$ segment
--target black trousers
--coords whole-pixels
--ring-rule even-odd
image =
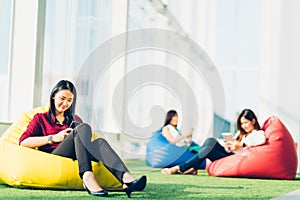
[[[191,168],[198,169],[200,169],[201,163],[207,158],[211,160],[212,161],[218,160],[218,159],[234,154],[231,152],[227,152],[221,144],[214,138],[210,138],[206,139],[200,151],[196,155],[186,162],[182,164],[179,165],[181,173]]]
[[[91,142],[92,133],[91,128],[88,124],[82,123],[77,126],[60,144],[56,149],[52,151],[52,155],[53,154],[78,160],[79,172],[80,178],[87,171],[92,171],[91,161],[102,162],[107,169],[122,183],[123,183],[122,179],[125,172],[129,171],[124,163],[110,146],[105,139],[99,138]]]

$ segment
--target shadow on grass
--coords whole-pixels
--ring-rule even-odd
[[[235,195],[239,189],[238,193],[242,194],[244,187],[238,186],[200,186],[202,185],[197,186],[188,184],[183,185],[173,184],[148,184],[146,190],[142,192],[133,193],[132,198],[153,199],[183,199],[187,200],[188,199],[232,199],[258,199],[260,198],[256,196],[252,197],[247,196],[246,198],[241,195],[235,196]],[[261,199],[269,199],[273,197],[271,196],[262,198]],[[227,194],[222,193],[226,189]]]
[[[270,199],[274,197],[274,195],[272,191],[282,189],[282,190],[282,194],[295,189],[295,182],[298,186],[298,181],[300,181],[300,177],[298,177],[294,180],[288,181],[265,179],[247,179],[231,178],[211,177],[206,175],[190,176],[177,175],[171,176],[163,176],[159,173],[153,173],[149,174],[149,181],[145,190],[141,192],[132,192],[132,198],[147,199],[170,199],[174,200],[179,199],[232,199]],[[79,199],[99,199],[99,197],[95,197],[87,194],[87,192],[83,190],[71,190],[35,189],[26,189],[16,188],[5,185],[0,185],[0,199]],[[119,191],[114,192],[110,191],[109,194],[109,199],[127,199],[125,192]],[[287,187],[283,190],[283,186]],[[277,195],[281,195],[278,192]]]
[[[209,187],[199,186],[195,189],[195,185],[191,185],[187,184],[186,185],[170,184],[153,184],[149,183],[144,191],[140,192],[133,192],[131,196],[132,198],[147,199],[189,199],[193,198],[202,199],[216,199],[216,194],[212,194],[201,191],[203,190],[211,189],[217,192],[219,190],[232,190],[243,189],[243,187],[219,186],[213,186]],[[37,189],[21,189],[8,186],[4,185],[0,185],[0,195],[1,199],[83,199],[90,198],[88,199],[99,198],[88,195],[86,191],[82,190],[59,190]],[[125,192],[119,192],[109,192],[109,199],[127,199]],[[218,196],[218,199],[244,199],[236,196],[236,198],[229,194],[225,195]]]

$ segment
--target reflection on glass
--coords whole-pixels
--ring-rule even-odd
[[[8,103],[9,75],[9,56],[10,48],[9,50],[10,40],[10,35],[11,19],[12,13],[11,9],[12,5],[12,1],[10,0],[1,0],[0,3],[0,93],[0,111],[1,109],[0,116],[0,120],[9,120],[8,111]]]
[[[91,51],[95,48],[102,42],[107,39],[110,33],[110,23],[111,2],[104,0],[92,0],[88,1],[82,0],[53,0],[47,1],[46,8],[45,42],[43,76],[42,102],[46,103],[48,101],[50,90],[56,82],[62,79],[68,79],[74,82],[78,79],[78,73],[82,64],[89,55]],[[77,112],[85,121],[90,122],[91,120],[91,105],[89,103],[81,104],[77,104]],[[82,96],[77,96],[81,100],[87,92],[88,86],[86,81],[76,82],[77,88]]]

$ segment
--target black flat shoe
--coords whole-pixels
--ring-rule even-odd
[[[84,188],[88,193],[88,194],[96,196],[107,197],[108,196],[108,192],[105,190],[98,191],[94,192],[89,190],[83,182],[83,186]]]
[[[125,184],[129,187],[124,189],[124,190],[129,198],[131,197],[131,193],[134,191],[141,191],[145,189],[147,180],[146,176],[141,176],[141,177],[129,183],[123,183]]]

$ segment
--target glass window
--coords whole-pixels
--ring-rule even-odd
[[[260,63],[260,50],[261,41],[262,9],[262,2],[258,0],[248,0],[242,1],[230,0],[226,1],[218,0],[216,6],[216,30],[215,53],[214,57],[215,61],[218,66],[230,66],[251,67],[257,67]]]
[[[174,79],[175,76],[172,77],[172,81],[165,85],[163,83],[159,84],[155,83],[139,87],[135,92],[132,99],[131,105],[129,105],[131,118],[138,127],[145,127],[151,124],[151,109],[158,106],[166,112],[171,109],[176,109],[179,113],[179,126],[182,132],[188,132],[192,126],[195,132],[200,132],[205,134],[199,135],[200,139],[205,138],[209,128],[212,115],[211,99],[203,78],[197,72],[192,65],[187,62],[180,56],[172,54],[172,42],[166,38],[164,40],[166,47],[170,47],[169,52],[165,49],[161,50],[150,50],[140,49],[128,55],[127,54],[126,73],[130,74],[131,70],[149,65],[150,67],[156,65],[162,66],[160,74],[165,80],[169,80],[172,73],[174,76],[176,71],[181,79]],[[181,33],[188,33],[193,30],[184,30],[184,26],[182,26],[180,16],[168,8],[170,4],[178,6],[181,9],[186,2],[174,1],[168,3],[166,7],[163,2],[149,1],[130,0],[128,8],[128,30],[135,30],[141,28],[160,28],[164,30],[172,30]],[[184,82],[180,81],[186,81],[191,88],[195,99],[197,103],[198,108],[200,112],[191,112],[190,119],[184,119],[182,114],[188,111],[192,104],[186,107],[184,105],[185,101],[190,94],[186,87],[184,90]],[[173,90],[175,88],[181,88],[185,93],[180,95]],[[190,40],[177,41],[178,45],[187,44]],[[153,39],[145,30],[144,39]],[[144,79],[150,76],[147,74],[140,74],[139,79]],[[161,124],[163,124],[165,116],[162,115]],[[189,55],[193,55],[193,50],[191,47]],[[139,133],[145,136],[145,134],[151,134],[150,130],[148,133]],[[125,87],[125,92],[129,93],[128,88]],[[190,99],[186,101],[193,102]]]
[[[256,91],[260,84],[260,77],[261,57],[260,59],[261,39],[262,13],[262,2],[257,0],[250,0],[240,1],[230,0],[225,2],[220,0],[218,0],[216,4],[216,16],[214,50],[212,56],[220,72],[223,81],[226,97],[226,110],[230,110],[226,117],[233,122],[236,120],[236,114],[246,107],[251,108],[255,110],[259,110],[259,93]]]
[[[62,79],[67,79],[75,82],[77,76],[82,64],[89,55],[90,52],[110,36],[110,23],[111,2],[104,0],[54,0],[46,2],[45,37],[43,73],[42,103],[48,103],[50,91],[55,83]],[[91,105],[86,103],[81,105],[77,105],[77,112],[86,122],[90,122],[91,118]],[[87,92],[87,83],[83,81],[84,82],[76,82],[77,90],[80,90],[81,94]]]
[[[221,0],[213,1],[191,1],[187,2],[175,1],[166,1],[166,7],[167,11],[163,13],[164,9],[159,7],[153,8],[154,4],[149,1],[143,1],[131,0],[129,3],[129,29],[144,27],[159,27],[181,31],[181,29],[196,41],[207,49],[210,56],[216,65],[222,79],[226,96],[226,110],[227,110],[225,118],[235,123],[236,115],[243,107],[259,108],[259,94],[256,90],[260,84],[261,51],[262,9],[263,5],[261,1],[257,0],[247,0],[243,1],[229,0],[225,2]],[[200,9],[206,10],[202,15],[196,15]],[[169,11],[172,15],[165,15]],[[171,26],[175,24],[180,26]]]
[[[10,52],[10,37],[11,27],[12,5],[12,1],[10,0],[0,0],[0,89],[1,93],[0,98],[0,120],[9,120],[8,108],[9,86],[9,70],[10,62],[9,58]]]

